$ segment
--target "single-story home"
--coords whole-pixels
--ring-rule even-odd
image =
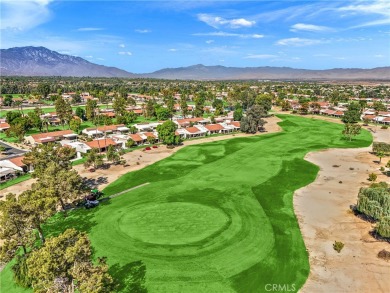
[[[102,152],[106,151],[109,146],[112,145],[116,147],[120,146],[120,143],[113,140],[114,139],[108,138],[99,138],[101,139],[96,139],[92,141],[88,142],[86,142],[86,145],[90,147],[92,150],[92,148],[96,148],[100,150]]]
[[[25,137],[25,140],[31,144],[38,144],[52,142],[59,141],[65,139],[72,140],[76,140],[78,136],[79,135],[75,134],[72,130],[61,130],[63,131],[46,132],[48,133],[33,134],[29,136]]]
[[[89,137],[96,137],[111,133],[115,133],[122,132],[118,129],[122,129],[124,131],[128,131],[129,129],[123,124],[119,124],[117,125],[108,125],[100,126],[92,128],[87,128],[82,131],[82,133],[87,135]]]
[[[27,165],[23,162],[24,156],[17,156],[19,157],[14,157],[9,159],[3,160],[0,161],[0,167],[6,168],[10,168],[16,171],[24,172],[25,173],[32,170],[32,167]]]
[[[80,141],[62,141],[60,142],[62,146],[66,146],[71,147],[75,149],[77,153],[77,154],[78,159],[81,155],[81,153],[86,153],[92,148],[86,144]]]

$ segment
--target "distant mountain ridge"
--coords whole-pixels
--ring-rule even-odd
[[[24,47],[5,49],[0,49],[0,75],[5,76],[70,76],[81,77],[85,76],[96,77],[134,77],[135,75],[126,71],[113,67],[109,67],[92,63],[82,58],[69,55],[61,54],[55,51],[52,51],[44,47],[30,47]]]
[[[357,68],[345,69],[340,68],[324,70],[318,70],[298,69],[287,67],[246,67],[242,68],[236,67],[212,66],[206,66],[199,64],[187,67],[173,68],[163,69],[152,73],[143,75],[146,77],[166,79],[182,79],[211,80],[247,80],[251,79],[272,80],[390,80],[390,67],[381,67],[370,69],[361,69]]]
[[[82,58],[58,53],[43,47],[33,47],[20,47],[0,50],[0,76],[70,76],[81,77],[85,76],[94,77],[112,77],[145,78],[173,79],[184,80],[247,80],[251,79],[272,80],[390,80],[390,67],[381,67],[370,69],[350,68],[344,69],[340,68],[324,70],[316,70],[298,69],[287,67],[244,67],[206,66],[199,64],[186,67],[172,68],[166,68],[151,73],[139,74],[135,74],[113,67],[109,67],[92,63]]]

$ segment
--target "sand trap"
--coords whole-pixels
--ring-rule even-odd
[[[377,258],[377,253],[383,249],[390,250],[390,244],[377,241],[368,234],[374,226],[358,218],[351,213],[349,206],[356,203],[359,187],[370,185],[367,179],[369,173],[374,172],[379,175],[377,181],[389,181],[388,177],[381,174],[378,170],[380,166],[376,163],[377,157],[369,153],[372,147],[358,149],[332,149],[308,154],[305,158],[321,168],[317,178],[313,183],[296,191],[294,199],[294,207],[309,255],[311,271],[308,280],[300,292],[390,292],[390,263]],[[374,134],[375,141],[385,141],[390,142],[390,135],[389,130],[382,130],[378,128]],[[333,250],[332,244],[335,240],[344,242],[345,246],[340,254]],[[386,157],[382,161],[382,167],[387,161]]]

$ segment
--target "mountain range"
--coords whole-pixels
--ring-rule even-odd
[[[245,67],[205,66],[201,64],[186,67],[162,69],[151,73],[139,74],[135,74],[117,68],[100,65],[92,63],[82,58],[69,55],[61,54],[43,47],[18,47],[0,50],[0,76],[40,76],[109,77],[142,78],[176,79],[187,80],[247,80],[251,79],[272,80],[390,80],[390,67],[381,67],[370,69],[353,68],[343,69],[342,68],[323,70],[316,70],[298,69],[287,67]]]

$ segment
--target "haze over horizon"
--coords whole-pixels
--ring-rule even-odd
[[[1,49],[25,46],[43,46],[62,53],[81,57],[98,64],[117,67],[135,73],[151,72],[168,67],[182,67],[196,64],[244,67],[272,66],[311,69],[352,68],[369,68],[390,66],[390,2],[385,0],[365,1],[254,1],[241,2],[227,1],[123,1],[119,2],[101,1],[70,1],[40,0],[27,1],[11,0],[0,0],[1,17],[0,24],[1,31],[0,38]]]

